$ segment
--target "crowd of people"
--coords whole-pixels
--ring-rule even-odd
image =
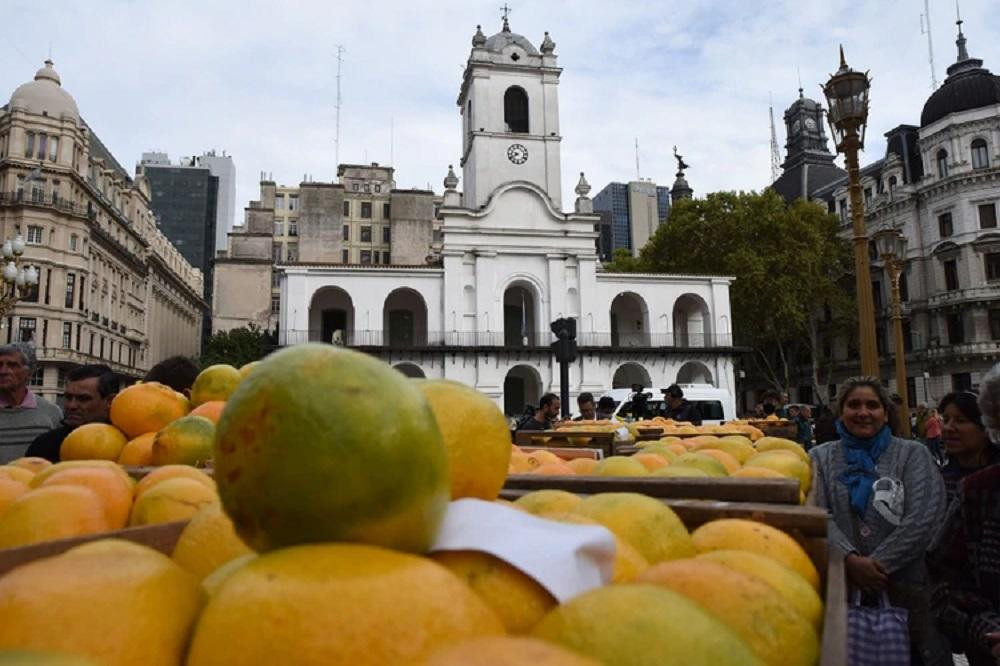
[[[110,422],[110,404],[121,387],[122,379],[106,364],[77,365],[66,373],[61,407],[34,393],[30,387],[30,381],[36,369],[37,361],[32,345],[22,343],[12,343],[0,346],[0,464],[25,456],[36,456],[58,463],[61,444],[73,430],[85,424]],[[145,376],[143,381],[157,381],[187,395],[199,371],[198,366],[189,358],[176,355],[153,366]]]
[[[662,410],[655,410],[649,405],[648,396],[641,385],[633,385],[632,395],[620,416],[634,420],[641,420],[659,416],[698,425],[702,425],[702,415],[697,405],[687,400],[681,387],[674,384],[662,390],[664,406]],[[542,396],[537,407],[533,405],[527,406],[524,413],[514,426],[514,430],[546,430],[554,428],[561,421],[560,416],[562,405],[561,399],[555,393],[548,393]],[[609,420],[615,418],[618,403],[610,396],[602,396],[595,404],[594,395],[589,392],[581,392],[577,398],[577,415],[568,419],[574,421]]]

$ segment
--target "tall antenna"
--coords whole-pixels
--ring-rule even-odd
[[[773,183],[780,177],[781,171],[781,162],[779,148],[776,136],[776,132],[773,109],[773,100],[769,91],[770,139],[771,182]]]
[[[340,122],[342,102],[341,87],[341,76],[342,56],[346,49],[341,45],[336,45],[337,70],[336,79],[336,103],[335,107],[336,111],[335,146],[335,168],[339,168],[340,162],[339,158],[340,138]]]
[[[925,10],[921,17],[921,33],[927,36],[929,63],[932,86],[932,90],[936,90],[938,86],[935,69],[932,40],[931,25],[929,14],[929,0],[924,0]]]
[[[638,139],[636,136],[635,141],[635,153],[636,169],[636,173],[637,181],[641,179],[640,171],[640,167],[639,146]]]

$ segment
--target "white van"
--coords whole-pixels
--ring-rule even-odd
[[[717,425],[736,418],[734,397],[726,390],[717,388],[709,384],[679,384],[684,393],[684,398],[698,407],[701,413],[704,425]],[[633,390],[627,388],[607,390],[595,399],[608,396],[614,399],[616,404],[615,415],[624,419],[631,416]],[[665,414],[667,409],[662,391],[663,389],[644,388],[643,392],[647,399],[647,414],[651,417]]]

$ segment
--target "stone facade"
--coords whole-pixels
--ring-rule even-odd
[[[144,177],[131,178],[82,119],[74,100],[63,88],[51,62],[46,62],[33,81],[20,86],[0,113],[0,239],[21,235],[27,243],[23,261],[38,268],[41,280],[37,291],[16,306],[3,324],[2,341],[27,340],[35,342],[41,366],[32,381],[34,391],[55,401],[61,397],[65,373],[78,363],[106,363],[127,378],[140,378],[150,366],[172,354],[196,355],[200,348],[200,319],[205,308],[202,273],[190,265],[157,227],[150,206],[150,190]]]

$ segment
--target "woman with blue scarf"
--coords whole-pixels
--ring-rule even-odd
[[[929,614],[928,579],[924,556],[945,511],[945,488],[939,472],[926,447],[919,443],[893,436],[887,421],[892,399],[877,377],[859,377],[845,381],[838,396],[836,430],[840,438],[810,450],[814,477],[812,501],[829,512],[829,545],[845,554],[845,569],[851,588],[867,592],[887,592],[892,605],[907,608],[913,665],[935,666],[952,663],[950,654],[933,628]]]

